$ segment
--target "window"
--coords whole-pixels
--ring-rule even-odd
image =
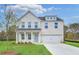
[[[56,17],[52,17],[53,20],[56,20]]]
[[[45,28],[48,28],[48,23],[45,23]]]
[[[38,22],[35,22],[35,28],[38,28]]]
[[[31,22],[28,22],[28,28],[31,28]]]
[[[21,33],[21,39],[24,40],[24,33]]]
[[[58,23],[55,23],[55,28],[58,28]]]
[[[31,33],[28,33],[28,39],[31,40]]]
[[[54,20],[56,20],[56,17],[54,17]]]
[[[22,26],[20,27],[25,28],[25,22],[22,22]]]
[[[52,17],[49,18],[52,19]]]

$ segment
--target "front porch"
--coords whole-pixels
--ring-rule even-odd
[[[33,31],[27,30],[29,31],[25,31],[21,30],[23,31],[17,31],[16,34],[16,43],[19,43],[17,42],[22,43],[20,42],[24,43],[28,42],[26,43],[30,42],[35,43],[40,43],[41,42],[40,37],[40,32],[38,31]]]

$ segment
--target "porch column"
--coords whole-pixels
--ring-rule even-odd
[[[24,36],[25,36],[24,42],[26,42],[27,38],[26,32],[24,32]]]
[[[31,42],[34,42],[34,36],[32,31],[31,34]]]
[[[20,32],[16,32],[16,43],[21,42],[21,37]]]
[[[16,42],[17,44],[19,39],[18,32],[16,32],[16,33]]]
[[[40,33],[38,33],[38,38],[40,44],[41,42],[41,38]]]
[[[28,33],[26,31],[26,42],[28,42]]]
[[[21,36],[21,32],[17,35],[19,35],[19,41],[21,44],[22,41]]]

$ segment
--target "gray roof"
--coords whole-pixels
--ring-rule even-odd
[[[62,19],[56,16],[57,18],[57,21],[64,21]],[[40,19],[45,21],[45,17],[39,17],[37,18],[41,18]],[[55,17],[55,16],[51,16],[54,17]]]
[[[61,18],[57,17],[57,21],[63,21]]]
[[[26,12],[23,16],[21,16],[18,20],[18,21],[22,19],[23,17],[29,13],[30,13],[36,17],[41,20],[44,20],[45,22],[45,17],[46,17],[48,16],[42,17],[38,17],[34,15],[31,11]],[[57,21],[64,21],[62,19],[54,15],[51,16],[53,17],[57,17]]]

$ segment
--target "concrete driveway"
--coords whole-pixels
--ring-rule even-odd
[[[79,48],[72,46],[64,44],[44,44],[44,45],[52,54],[57,55],[79,55]]]

